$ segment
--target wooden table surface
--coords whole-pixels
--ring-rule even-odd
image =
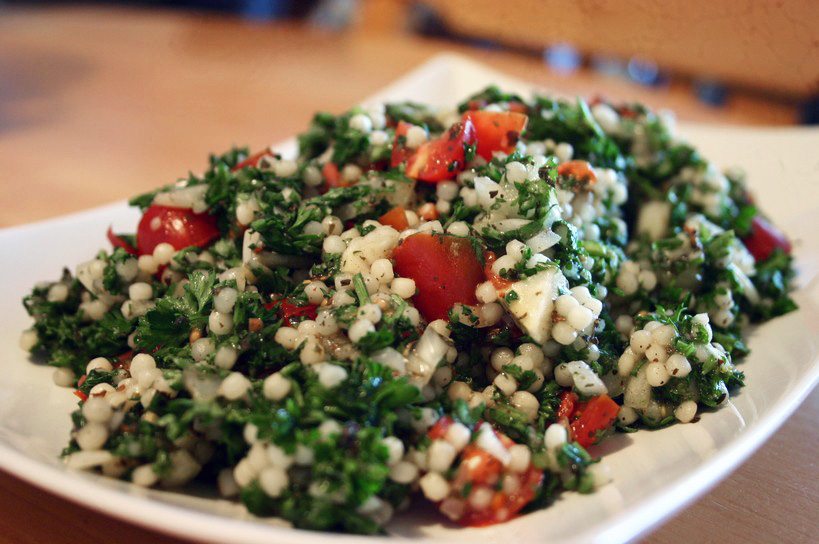
[[[0,9],[0,226],[9,226],[59,215],[120,199],[170,181],[204,164],[208,153],[240,143],[258,147],[287,137],[305,127],[314,109],[340,111],[436,53],[447,50],[460,52],[543,86],[570,93],[592,94],[603,88],[609,96],[643,101],[652,106],[674,108],[682,119],[723,123],[786,124],[795,121],[795,109],[785,104],[767,103],[754,96],[734,96],[723,110],[698,104],[683,83],[658,92],[584,71],[568,76],[554,75],[535,60],[406,35],[395,22],[395,2],[369,3],[355,32],[329,33],[292,23],[262,24],[173,12],[73,8],[37,10]],[[712,491],[644,539],[649,542],[725,542],[812,542],[819,536],[819,472],[815,458],[819,448],[819,392],[815,391],[789,421],[746,463]],[[182,541],[131,525],[65,501],[0,471],[0,543],[152,542],[169,543]]]

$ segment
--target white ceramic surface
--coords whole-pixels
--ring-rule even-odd
[[[0,230],[0,309],[0,351],[5,378],[0,383],[0,467],[47,490],[130,521],[180,535],[209,541],[270,543],[377,542],[398,539],[425,541],[542,541],[615,542],[627,540],[651,528],[723,478],[757,448],[802,401],[818,380],[819,296],[816,273],[819,268],[819,218],[819,132],[815,129],[753,129],[683,125],[679,131],[720,165],[742,165],[750,174],[750,184],[763,208],[794,238],[800,274],[796,298],[802,309],[758,328],[750,337],[751,356],[740,365],[747,376],[747,386],[721,411],[704,414],[699,423],[615,437],[592,452],[606,457],[615,481],[592,495],[564,494],[552,507],[499,526],[482,529],[461,529],[443,523],[427,509],[399,516],[390,527],[390,537],[364,537],[297,531],[243,518],[242,508],[230,502],[201,496],[137,489],[124,483],[64,469],[56,456],[67,441],[70,424],[68,416],[76,401],[69,391],[52,385],[50,368],[32,364],[18,347],[19,332],[30,324],[19,301],[35,281],[57,278],[63,265],[74,266],[105,245],[104,232],[110,223],[118,230],[133,230],[138,215],[120,203],[36,224]],[[457,56],[443,55],[429,61],[368,100],[408,99],[448,105],[492,82],[526,94],[531,86]],[[292,150],[293,141],[282,144]]]

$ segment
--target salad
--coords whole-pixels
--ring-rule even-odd
[[[211,157],[206,171],[131,200],[143,212],[135,234],[107,233],[111,246],[51,282],[37,284],[23,302],[34,323],[22,336],[22,346],[55,366],[53,381],[78,396],[70,440],[62,454],[68,467],[92,470],[145,487],[177,488],[195,480],[243,503],[253,516],[280,518],[299,528],[360,533],[382,532],[391,517],[425,500],[458,525],[479,526],[497,523],[549,505],[562,491],[588,493],[611,480],[594,446],[614,434],[696,421],[700,413],[722,407],[745,380],[736,364],[749,352],[743,339],[750,326],[795,309],[789,293],[793,272],[789,240],[760,213],[738,170],[723,172],[676,136],[673,117],[633,104],[518,96],[491,87],[442,112],[414,102],[357,107],[339,116],[319,112],[298,139],[298,157],[236,149]]]

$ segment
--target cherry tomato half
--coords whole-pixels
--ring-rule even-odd
[[[175,208],[158,205],[152,205],[144,212],[137,229],[137,250],[140,255],[152,254],[155,247],[161,243],[168,243],[177,250],[192,246],[203,247],[219,236],[215,217],[205,213],[196,214],[191,209]]]
[[[525,114],[512,111],[502,112],[480,111],[470,111],[465,113],[463,117],[464,121],[469,120],[474,124],[477,140],[477,154],[487,160],[491,160],[493,152],[500,151],[508,154],[513,151],[529,119]]]
[[[445,133],[438,138],[422,144],[407,160],[406,175],[411,178],[424,182],[435,183],[455,177],[465,167],[465,145],[470,145],[476,142],[475,128],[469,119],[464,119],[463,121],[455,124]]]
[[[429,321],[437,319],[447,319],[449,310],[457,303],[472,305],[476,304],[475,287],[484,280],[484,274],[471,243],[466,239],[448,235],[417,233],[407,238],[394,250],[395,270],[399,276],[413,278],[418,292],[413,300],[423,317]]]
[[[793,250],[791,243],[779,229],[760,216],[755,216],[752,221],[750,234],[742,240],[747,249],[753,256],[756,262],[761,262],[767,260],[776,248],[781,248],[785,253],[789,253]]]

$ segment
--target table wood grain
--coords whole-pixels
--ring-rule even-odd
[[[170,181],[205,164],[208,152],[243,143],[256,148],[287,137],[304,128],[316,108],[339,112],[437,52],[453,50],[564,93],[592,94],[604,88],[607,95],[674,109],[682,119],[725,123],[786,124],[795,121],[795,109],[784,104],[764,102],[753,96],[735,95],[725,109],[716,110],[695,102],[687,85],[677,84],[655,91],[584,71],[566,77],[550,73],[540,62],[497,51],[487,51],[406,35],[396,21],[400,2],[368,3],[355,31],[331,33],[293,23],[255,24],[238,20],[173,12],[97,8],[0,9],[0,226],[17,225],[121,199]],[[663,543],[686,541],[811,542],[819,535],[819,475],[815,458],[819,443],[815,423],[819,415],[819,392],[814,392],[782,429],[728,479],[644,540]],[[45,492],[0,471],[0,543],[149,542],[163,544],[183,542],[87,509]]]

